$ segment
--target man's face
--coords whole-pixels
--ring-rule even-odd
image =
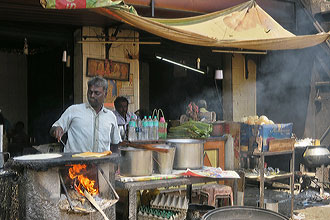
[[[95,109],[101,107],[103,104],[106,97],[106,91],[104,91],[103,87],[98,87],[93,85],[89,87],[87,92],[87,96],[89,104]]]
[[[121,101],[123,102],[119,102],[117,107],[116,108],[116,109],[119,113],[121,116],[125,117],[126,113],[127,115],[128,107],[128,103],[125,101]]]

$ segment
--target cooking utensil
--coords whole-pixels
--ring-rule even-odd
[[[168,149],[164,148],[158,148],[151,146],[143,144],[139,144],[130,142],[122,142],[118,145],[121,146],[127,146],[135,148],[143,149],[148,150],[159,152],[167,153],[168,151]]]
[[[154,147],[157,148],[163,148],[168,149],[168,152],[167,153],[159,152],[153,152],[154,162],[155,173],[166,174],[171,174],[173,169],[173,165],[175,153],[176,148],[175,147],[171,147],[167,145],[158,145]]]
[[[143,149],[139,149],[130,147],[120,147],[119,149],[121,155],[123,159],[120,164],[120,173],[121,175],[130,176],[150,176],[152,173],[153,168],[152,151]]]
[[[62,140],[61,138],[60,141],[63,145],[65,148],[65,144]]]
[[[168,139],[167,141],[166,139],[166,144],[176,148],[175,156],[174,161],[173,168],[176,169],[188,169],[186,168],[195,169],[200,169],[203,167],[204,157],[204,142],[206,141],[194,139]]]
[[[327,147],[328,146],[307,146],[307,147],[304,153],[303,157],[307,165],[311,167],[317,167],[323,165],[328,165],[330,162],[330,152]]]
[[[255,207],[241,206],[230,206],[228,207],[224,207],[220,208],[210,211],[203,216],[201,220],[213,220],[217,219],[234,220],[265,220],[263,219],[272,220],[290,220],[286,216],[270,210]]]

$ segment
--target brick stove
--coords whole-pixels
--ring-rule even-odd
[[[70,198],[75,190],[72,184],[73,180],[69,177],[68,170],[73,165],[86,165],[86,169],[90,173],[94,174],[95,185],[98,191],[98,196],[92,197],[97,200],[105,214],[109,219],[116,220],[114,200],[116,199],[116,195],[111,189],[110,184],[114,187],[115,173],[115,169],[116,165],[119,161],[120,156],[118,154],[97,158],[93,157],[83,158],[73,158],[71,153],[63,153],[61,157],[52,159],[32,160],[20,160],[10,159],[6,164],[6,168],[10,168],[17,171],[19,178],[19,193],[18,198],[21,219],[58,219],[65,220],[104,219],[100,212],[96,210],[94,206],[90,204],[87,199],[83,200],[83,196]],[[85,209],[77,206],[79,198],[85,206]],[[71,207],[78,207],[77,209],[72,210]],[[86,208],[87,203],[90,205]],[[68,198],[71,200],[71,204]]]

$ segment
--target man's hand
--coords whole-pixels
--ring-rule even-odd
[[[50,134],[57,139],[58,142],[60,142],[61,138],[62,137],[64,133],[63,129],[59,126],[55,127],[52,127],[50,131]]]

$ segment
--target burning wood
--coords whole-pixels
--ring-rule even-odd
[[[98,194],[98,188],[94,188],[96,187],[94,186],[96,181],[94,180],[89,179],[88,177],[84,175],[86,171],[86,166],[85,164],[81,165],[82,164],[75,164],[77,165],[72,165],[72,166],[69,170],[69,175],[72,180],[73,178],[74,184],[74,186],[77,191],[78,192],[82,195],[84,195],[83,191],[82,190],[82,186],[93,196]],[[78,181],[78,185],[77,183]]]
[[[110,184],[110,189],[114,192],[115,200],[110,200],[105,198],[101,198],[99,193],[98,176],[98,171],[97,167],[93,165],[78,164],[74,164],[69,166],[71,167],[65,170],[63,174],[67,174],[67,185],[70,181],[70,189],[67,190],[64,182],[62,185],[64,189],[66,197],[62,194],[61,199],[59,206],[62,210],[70,210],[74,212],[81,213],[87,213],[94,212],[97,210],[101,213],[104,218],[107,219],[103,211],[101,211],[115,204],[118,200],[118,195],[114,190],[109,182],[106,183]],[[90,202],[86,202],[87,199]]]

